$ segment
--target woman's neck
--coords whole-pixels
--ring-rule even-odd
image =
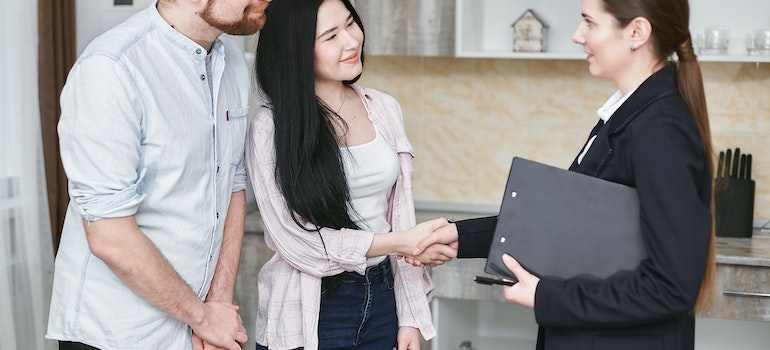
[[[664,61],[656,61],[644,64],[637,65],[637,67],[628,69],[629,74],[628,74],[622,79],[615,80],[615,82],[623,97],[632,91],[633,91],[656,72],[665,67],[667,63]]]
[[[333,112],[338,113],[343,106],[344,105],[347,87],[341,82],[336,82],[331,84],[324,84],[320,85],[316,83],[315,93]]]

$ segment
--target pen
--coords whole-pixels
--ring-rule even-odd
[[[474,279],[475,282],[481,284],[490,285],[494,285],[494,284],[510,286],[514,285],[516,282],[498,279],[485,277],[481,276],[475,276]]]

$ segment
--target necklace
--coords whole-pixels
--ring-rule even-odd
[[[347,93],[346,92],[344,87],[343,92],[343,94],[342,101],[336,112],[333,113],[339,118],[341,118],[341,116],[339,114],[339,113],[344,105],[346,98]]]

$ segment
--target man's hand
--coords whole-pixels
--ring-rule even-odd
[[[198,335],[194,333],[192,335],[192,340],[193,350],[227,350],[226,348],[218,347],[203,341],[200,337],[196,336]]]
[[[193,332],[192,335],[192,349],[195,350],[227,350],[227,349],[215,346],[203,341],[198,335]]]
[[[194,332],[205,342],[230,350],[239,350],[247,340],[246,331],[237,312],[238,307],[228,302],[211,302],[203,303],[174,269],[162,253],[154,244],[139,228],[133,216],[117,218],[107,218],[91,222],[83,220],[89,247],[94,255],[102,260],[125,284],[146,301],[175,318],[191,326]]]
[[[237,314],[238,306],[227,303],[215,302],[206,302],[204,305],[204,316],[200,323],[194,324],[190,324],[194,334],[200,340],[197,344],[201,348],[196,348],[196,339],[193,337],[193,349],[215,349],[239,350],[245,345],[248,339],[245,327],[243,326],[241,317]]]
[[[230,305],[233,300],[234,287],[236,278],[241,251],[244,230],[246,206],[245,191],[240,191],[232,193],[227,215],[225,219],[222,244],[215,272],[205,302],[208,303],[218,302],[224,305]],[[204,341],[197,333],[193,332],[193,350],[226,350],[227,348],[216,346],[209,342]],[[239,315],[239,320],[242,325],[242,320]],[[244,347],[245,342],[239,344]]]

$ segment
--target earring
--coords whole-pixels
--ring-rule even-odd
[[[637,48],[635,43],[632,43],[631,48],[630,46],[630,50],[633,52],[636,51]]]

